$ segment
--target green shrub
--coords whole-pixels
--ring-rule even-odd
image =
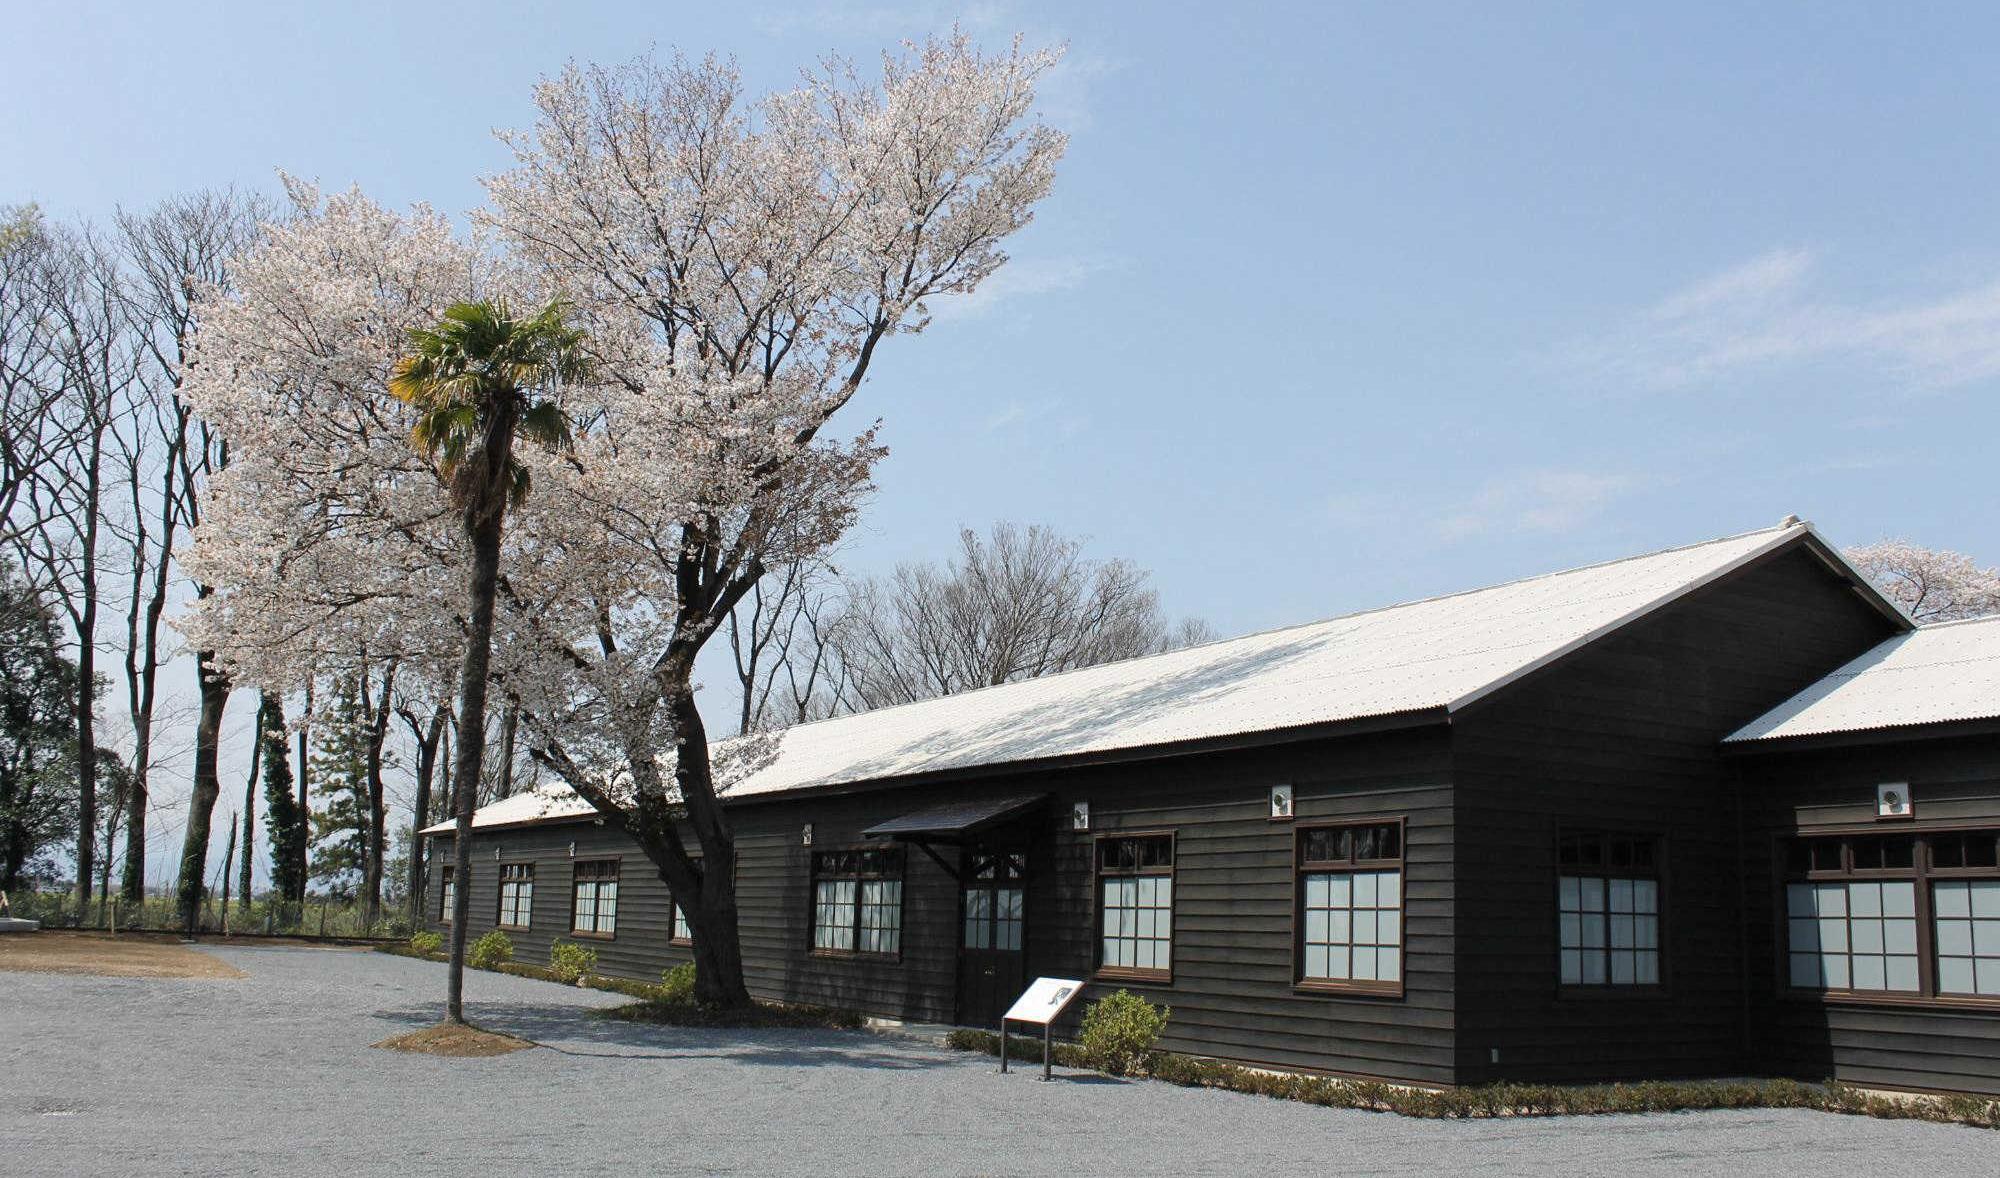
[[[696,967],[691,961],[670,968],[664,972],[660,989],[660,1001],[670,1004],[685,1004],[693,1002],[696,980]]]
[[[1138,996],[1122,989],[1090,1005],[1083,1018],[1079,1040],[1084,1056],[1092,1066],[1114,1075],[1123,1075],[1142,1071],[1166,1026],[1170,1015],[1170,1008],[1157,1007]]]
[[[595,972],[597,964],[597,950],[573,942],[557,941],[550,948],[549,971],[554,980],[568,984],[573,984]]]
[[[512,960],[513,948],[510,939],[497,929],[483,935],[471,946],[467,961],[473,968],[491,970]]]
[[[420,931],[411,936],[409,943],[412,950],[419,954],[427,955],[439,952],[443,945],[443,938],[440,933],[433,931]]]

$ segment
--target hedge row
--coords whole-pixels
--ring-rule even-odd
[[[1144,1075],[1182,1086],[1215,1088],[1327,1106],[1431,1118],[1586,1115],[1756,1108],[1795,1108],[1896,1119],[1913,1119],[2000,1129],[2000,1100],[1968,1096],[1902,1096],[1868,1092],[1841,1084],[1809,1084],[1791,1080],[1651,1082],[1576,1086],[1505,1083],[1436,1091],[1373,1082],[1263,1071],[1224,1062],[1156,1051],[1146,1060]],[[998,1055],[1000,1037],[987,1031],[956,1030],[946,1040],[954,1049]],[[1088,1068],[1084,1052],[1074,1044],[1056,1044],[1054,1061],[1068,1068]],[[1011,1039],[1009,1057],[1039,1062],[1043,1045],[1034,1039]]]

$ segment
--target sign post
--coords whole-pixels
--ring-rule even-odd
[[[1037,979],[1005,1013],[1000,1020],[1001,1071],[1006,1074],[1009,1063],[1009,1022],[1019,1022],[1042,1025],[1044,1039],[1044,1071],[1041,1080],[1046,1081],[1052,1078],[1052,1023],[1083,990],[1083,981],[1043,977]]]

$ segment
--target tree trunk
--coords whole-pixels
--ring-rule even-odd
[[[513,435],[519,412],[504,400],[486,424],[481,454],[474,460],[482,463],[464,518],[472,555],[469,577],[467,642],[461,668],[454,776],[454,899],[446,1022],[463,1023],[463,974],[472,887],[470,876],[472,820],[483,761],[488,683],[499,564]]]
[[[230,902],[230,885],[238,834],[238,823],[236,817],[232,815],[229,835],[222,875],[222,893],[220,909],[221,933],[226,936],[228,929],[227,925]]]
[[[309,724],[313,698],[312,685],[309,680],[306,685],[300,727],[297,736],[297,757],[298,763],[296,783],[298,821],[294,834],[295,856],[298,867],[294,895],[288,897],[292,902],[303,905],[309,872],[309,834],[310,828],[308,744]]]
[[[422,927],[427,879],[425,846],[418,832],[430,824],[430,813],[438,753],[448,715],[447,709],[441,707],[434,711],[426,729],[417,733],[413,714],[404,713],[416,737],[416,792],[413,804],[414,824],[408,868],[408,901],[409,917],[413,927]]]
[[[93,870],[96,864],[97,782],[97,750],[94,726],[94,714],[96,681],[94,631],[96,605],[94,591],[83,609],[84,622],[78,644],[76,708],[76,740],[79,789],[76,865],[76,890],[79,924],[84,919],[90,900]]]
[[[701,1003],[729,1007],[748,1006],[750,1001],[744,977],[737,908],[734,835],[722,820],[714,795],[706,732],[691,685],[692,664],[672,663],[666,695],[676,737],[682,751],[675,773],[687,806],[688,820],[704,853],[699,867],[697,901],[692,907],[690,920],[696,964],[696,997]]]
[[[519,710],[519,702],[510,697],[502,727],[502,759],[499,769],[499,782],[497,796],[502,799],[512,796],[514,767]]]
[[[385,856],[387,814],[383,776],[383,753],[391,710],[395,664],[392,660],[385,668],[381,679],[379,704],[368,718],[369,727],[366,757],[367,827],[363,875],[364,912],[367,924],[372,928],[379,920]]]
[[[125,800],[126,852],[121,878],[121,898],[128,904],[143,902],[145,894],[148,782],[151,751],[150,723],[140,726],[135,721],[136,733],[130,782]],[[111,843],[107,842],[107,860]]]
[[[254,866],[254,821],[256,793],[263,753],[265,712],[260,703],[254,724],[254,733],[242,815],[242,831],[241,842],[244,852],[240,872],[239,903],[247,911],[252,902]]]
[[[190,800],[179,875],[179,901],[183,926],[189,934],[196,932],[205,885],[205,871],[210,839],[213,809],[219,797],[218,750],[223,713],[231,687],[226,675],[213,665],[213,652],[198,652],[200,709],[196,736],[193,791]]]

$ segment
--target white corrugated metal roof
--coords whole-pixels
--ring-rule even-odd
[[[803,725],[784,731],[775,760],[727,791],[732,798],[1239,736],[1403,713],[1460,708],[1600,636],[1813,531],[1807,524],[1790,521],[1778,527],[1455,594],[1111,664]],[[556,797],[526,803],[517,797],[480,810],[475,823],[484,826],[588,814],[588,806],[559,789]]]
[[[1885,641],[1726,738],[1726,742],[1745,742],[2000,717],[2000,617],[1930,625]]]
[[[504,826],[585,816],[595,812],[593,807],[568,787],[559,785],[544,787],[514,795],[479,808],[474,815],[474,827]],[[451,833],[454,828],[454,822],[447,821],[422,829],[421,834]]]

